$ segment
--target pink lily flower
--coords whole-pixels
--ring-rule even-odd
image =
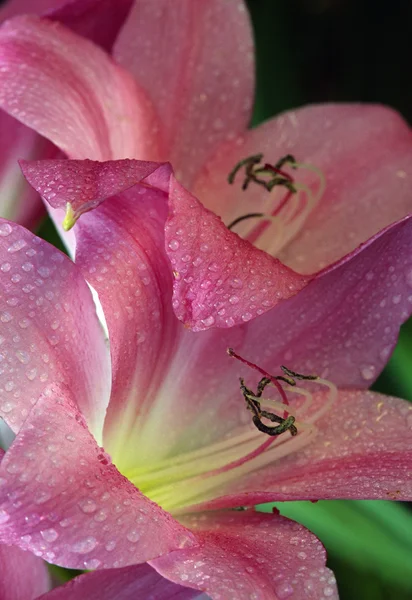
[[[242,220],[233,226],[246,242],[229,235],[226,228],[209,213],[210,241],[199,239],[205,228],[192,228],[183,245],[173,233],[182,229],[179,214],[185,222],[187,207],[171,205],[174,228],[169,220],[171,249],[175,248],[173,267],[178,276],[174,298],[177,316],[195,331],[213,326],[227,327],[250,320],[303,289],[323,269],[346,257],[369,239],[410,212],[408,175],[411,171],[412,149],[410,129],[394,111],[378,106],[346,105],[313,106],[290,112],[248,131],[253,89],[252,33],[243,2],[220,0],[196,3],[180,0],[177,4],[162,0],[153,4],[137,0],[115,43],[113,53],[118,65],[102,49],[63,27],[35,17],[16,18],[7,22],[0,31],[0,106],[28,126],[43,134],[71,158],[102,160],[129,158],[172,162],[178,179],[228,226],[251,212],[262,216]],[[272,168],[284,155],[293,154],[298,163],[292,161],[280,170],[286,178],[293,178],[293,193],[280,184],[270,192],[254,181],[242,192],[242,174],[238,172],[233,185],[229,185],[226,178],[240,160],[260,153]],[[57,190],[43,186],[43,195],[52,203]],[[69,212],[65,224],[68,229],[79,215]],[[256,265],[261,275],[246,285]],[[200,262],[189,259],[208,247]],[[215,242],[215,229],[221,230],[218,246]],[[192,216],[198,224],[202,208]],[[247,241],[267,254],[258,254]],[[244,252],[253,253],[246,261]]]
[[[44,206],[39,196],[25,180],[18,166],[18,159],[42,159],[56,157],[62,155],[55,145],[1,110],[0,117],[0,216],[18,222],[27,227],[34,227],[44,213]],[[64,2],[60,0],[9,0],[0,10],[0,22],[22,13],[42,14],[52,21],[62,23],[77,33],[91,40],[110,51],[116,36],[132,4],[132,0],[73,0]]]
[[[411,220],[392,226],[363,249],[274,309],[243,325],[194,333],[182,327],[173,313],[170,265],[165,249],[165,225],[170,203],[195,201],[174,179],[168,166],[132,161],[101,163],[68,160],[24,165],[25,171],[48,186],[60,175],[61,197],[70,198],[74,209],[94,206],[76,223],[76,264],[20,226],[4,221],[0,229],[0,270],[3,373],[0,412],[17,437],[0,464],[0,542],[19,546],[61,566],[100,570],[52,593],[57,598],[69,597],[74,585],[79,598],[88,598],[91,582],[118,585],[124,568],[129,577],[139,579],[144,561],[171,584],[208,593],[213,598],[251,598],[301,598],[338,597],[332,575],[324,566],[325,554],[319,542],[301,526],[277,516],[227,509],[276,500],[334,498],[411,498],[411,411],[408,402],[361,390],[377,373],[387,356],[385,335],[394,338],[410,304],[410,284],[404,274],[412,268],[409,246]],[[286,360],[290,369],[317,373],[342,386],[338,392],[330,382],[322,380],[322,388],[289,389],[290,407],[265,390],[263,404],[282,419],[285,411],[296,418],[297,436],[290,427],[278,436],[267,436],[256,428],[239,384],[239,376],[252,391],[260,378],[254,369],[226,354],[229,347],[268,373],[275,373]],[[97,290],[106,318],[110,342],[110,358],[84,276]],[[136,184],[121,193],[125,168]],[[130,598],[127,584],[117,597]]]

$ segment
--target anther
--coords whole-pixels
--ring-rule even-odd
[[[269,192],[276,186],[284,186],[292,193],[296,193],[296,189],[293,178],[289,174],[282,170],[283,165],[289,165],[295,168],[295,158],[289,154],[279,159],[274,166],[266,162],[263,166],[257,167],[261,162],[263,158],[263,154],[256,154],[239,161],[228,175],[228,183],[233,184],[237,174],[244,166],[245,170],[245,178],[242,185],[243,190],[247,189],[251,181],[264,187]],[[270,179],[262,179],[257,175],[269,175]]]

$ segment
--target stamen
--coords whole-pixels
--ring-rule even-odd
[[[228,178],[229,183],[234,183],[235,177],[241,168],[245,167],[245,178],[242,185],[244,191],[252,182],[264,187],[269,192],[280,186],[286,188],[287,192],[273,210],[243,215],[231,222],[229,229],[233,228],[247,219],[254,218],[262,221],[248,231],[244,229],[246,239],[258,247],[275,257],[287,243],[296,236],[323,194],[325,189],[325,178],[321,171],[315,166],[296,162],[292,155],[287,155],[283,157],[274,165],[267,163],[260,167],[260,162],[263,158],[263,154],[257,154],[242,160],[235,166]],[[313,191],[310,187],[294,179],[291,174],[283,170],[284,164],[293,169],[312,171],[318,176],[319,182],[317,191]]]

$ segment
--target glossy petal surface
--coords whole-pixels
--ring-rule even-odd
[[[0,49],[1,83],[0,106],[16,118],[51,140],[68,155],[83,158],[104,159],[143,156],[149,160],[156,153],[154,137],[151,133],[155,123],[150,104],[130,76],[114,63],[100,48],[57,23],[32,17],[18,17],[5,23],[0,30]]]
[[[43,560],[28,552],[23,551],[19,548],[0,544],[0,596],[1,600],[33,600],[42,594],[47,592],[50,587],[50,582],[46,564]]]
[[[160,576],[156,571],[146,564],[118,569],[110,569],[81,575],[43,597],[44,600],[83,600],[135,600],[139,599],[146,600],[188,600],[199,596],[198,591],[177,585]]]
[[[333,409],[315,424],[320,429],[313,442],[302,450],[268,465],[259,471],[245,476],[239,481],[226,484],[228,495],[204,505],[212,509],[284,500],[327,499],[339,498],[409,500],[412,495],[411,470],[412,458],[412,405],[406,401],[367,391],[341,391]]]
[[[144,561],[191,542],[191,534],[167,513],[140,493],[110,462],[110,457],[98,446],[89,432],[82,416],[70,400],[67,390],[54,387],[38,401],[15,441],[3,459],[0,468],[0,483],[2,523],[0,527],[0,538],[3,542],[18,544],[21,548],[33,551],[47,560],[70,568],[89,569],[119,567]]]
[[[16,433],[32,407],[49,384],[60,383],[68,386],[98,439],[101,435],[102,425],[110,391],[110,364],[102,330],[96,316],[91,294],[78,268],[61,252],[18,225],[0,220],[0,283],[1,289],[0,312],[1,329],[0,342],[0,414]]]
[[[206,165],[193,188],[194,192],[207,207],[223,217],[226,224],[242,215],[254,212],[269,212],[274,206],[273,196],[261,187],[251,184],[246,192],[241,190],[241,174],[231,187],[227,182],[227,177],[237,162],[245,157],[263,152],[265,161],[275,164],[279,158],[289,153],[293,154],[299,163],[311,163],[324,171],[327,187],[323,197],[302,228],[301,233],[278,254],[280,260],[298,272],[313,273],[340,258],[383,228],[410,213],[412,208],[409,190],[409,179],[412,175],[412,150],[410,129],[397,113],[384,107],[372,105],[314,105],[288,112],[267,122],[220,147],[215,156]],[[316,181],[314,174],[300,169],[294,174],[298,180],[303,176],[303,181]]]
[[[178,183],[172,183],[169,200],[170,211],[166,228],[166,247],[175,274],[174,295],[174,306],[177,317],[195,332],[214,326],[227,327],[246,322],[273,307],[281,301],[294,295],[308,283],[309,279],[295,273],[278,261],[255,247],[227,229],[219,217],[204,208],[202,204]]]
[[[190,184],[194,175],[208,155],[221,141],[231,137],[246,128],[250,117],[253,99],[253,48],[251,26],[245,3],[238,0],[201,0],[194,3],[189,0],[158,0],[154,3],[138,0],[115,45],[114,56],[124,67],[132,73],[154,103],[161,122],[162,158],[171,161],[178,173],[178,178],[186,184]]]
[[[159,573],[172,580],[204,591],[215,600],[225,600],[232,597],[238,600],[248,600],[253,597],[263,600],[282,600],[287,598],[293,600],[319,600],[323,598],[338,598],[334,575],[325,566],[325,552],[320,542],[307,530],[300,525],[279,516],[248,511],[243,513],[234,512],[197,515],[184,518],[184,522],[193,529],[201,544],[196,548],[174,552],[151,563]]]

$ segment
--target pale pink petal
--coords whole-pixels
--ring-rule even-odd
[[[333,409],[315,424],[319,430],[313,442],[302,450],[288,456],[225,486],[226,495],[201,505],[201,508],[213,509],[256,504],[270,501],[331,499],[335,498],[412,500],[412,405],[406,401],[367,391],[341,391]]]
[[[280,302],[294,295],[308,284],[309,278],[298,275],[279,261],[228,230],[219,217],[204,208],[202,204],[176,181],[172,180],[169,199],[170,210],[166,230],[166,247],[175,274],[174,293],[174,306],[177,317],[194,331],[201,331],[212,326],[227,327],[246,322],[268,310]]]
[[[57,382],[66,384],[71,390],[95,435],[100,438],[104,414],[110,392],[110,364],[102,330],[97,319],[91,294],[78,268],[64,254],[18,225],[0,219],[0,318],[1,324],[0,347],[0,414],[15,432],[19,429],[31,408],[48,385]]]
[[[315,536],[299,524],[274,514],[266,514],[248,511],[196,515],[184,518],[185,524],[193,530],[201,543],[198,547],[176,551],[150,562],[159,573],[171,580],[204,591],[215,600],[260,598],[258,600],[318,600],[322,597],[338,599],[335,578],[330,570],[325,567],[325,550]]]
[[[107,569],[82,575],[57,588],[42,598],[46,600],[101,600],[187,600],[200,596],[196,590],[177,585],[162,577],[152,568],[146,564],[118,569]]]
[[[51,140],[62,150],[70,156],[103,160],[113,158],[136,157],[153,158],[157,153],[157,143],[153,134],[155,119],[149,102],[129,75],[119,67],[99,48],[89,41],[73,33],[59,24],[33,17],[17,17],[4,24],[0,30],[0,83],[1,87],[0,106],[16,118]]]
[[[160,117],[164,145],[162,159],[171,161],[178,173],[178,178],[189,186],[195,173],[218,143],[244,130],[250,118],[253,98],[253,46],[251,25],[245,4],[242,0],[201,0],[194,3],[189,0],[158,0],[154,3],[138,0],[115,45],[114,57],[133,74],[152,100]]]
[[[19,548],[0,544],[0,596],[1,600],[34,600],[40,595],[46,593],[50,588],[50,580],[46,564],[43,560],[28,552],[23,551]]]
[[[226,224],[247,213],[260,212],[268,201],[268,192],[261,187],[251,184],[246,192],[241,190],[241,174],[233,186],[228,184],[227,176],[239,160],[253,154],[263,153],[265,161],[274,164],[282,156],[291,152],[300,163],[311,163],[321,169],[326,177],[326,191],[318,206],[303,226],[301,233],[278,254],[280,260],[295,270],[304,273],[312,273],[340,258],[383,228],[411,212],[412,204],[409,193],[409,179],[412,175],[412,136],[408,125],[391,109],[373,105],[342,105],[309,106],[280,116],[221,146],[214,157],[205,166],[193,188],[194,192],[206,206],[224,218]],[[299,179],[305,171],[299,169],[294,175]]]
[[[66,389],[54,386],[36,404],[23,427],[3,459],[0,468],[1,497],[0,512],[2,519],[0,527],[0,540],[34,552],[45,559],[69,568],[90,569],[119,567],[142,562],[190,543],[193,536],[167,513],[140,493],[112,464],[108,455],[96,443]]]

